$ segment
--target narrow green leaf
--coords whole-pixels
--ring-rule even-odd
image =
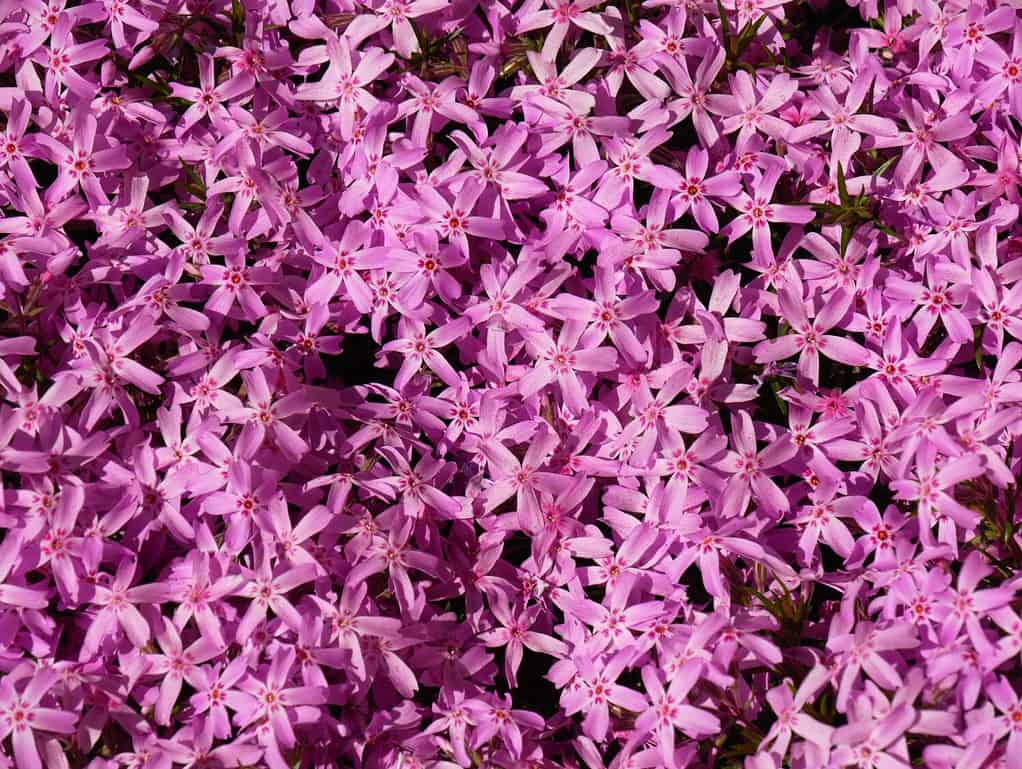
[[[841,229],[840,253],[843,258],[846,255],[847,249],[855,229],[850,225],[844,224]]]
[[[246,22],[245,8],[240,0],[231,0],[231,15],[232,29],[237,47],[242,47],[244,43]]]
[[[844,171],[841,164],[838,162],[836,171],[839,200],[843,206],[847,206],[850,204]]]
[[[880,231],[900,242],[904,242],[904,238],[897,232],[888,226],[878,222],[873,225]]]
[[[739,54],[743,53],[748,46],[753,42],[759,30],[766,18],[765,13],[753,22],[747,23],[740,33],[738,50]]]
[[[873,177],[880,177],[892,167],[898,159],[898,156],[893,156],[880,165],[872,174]]]
[[[728,19],[727,12],[723,5],[722,0],[716,0],[717,7],[721,22],[721,27],[723,42],[726,51],[731,51],[732,30]]]

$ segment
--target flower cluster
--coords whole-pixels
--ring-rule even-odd
[[[726,769],[985,769],[1022,767],[1022,225],[1022,13],[1000,0],[142,0],[21,0],[0,10],[0,769],[149,769],[243,767],[278,769]]]

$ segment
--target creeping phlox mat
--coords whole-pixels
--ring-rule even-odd
[[[1022,224],[1022,4],[1017,0],[16,0],[0,7],[0,769],[1022,769]]]

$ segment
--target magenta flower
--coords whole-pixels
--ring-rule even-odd
[[[374,488],[387,487],[393,495],[400,498],[403,510],[411,519],[419,518],[428,506],[439,514],[446,518],[462,518],[462,504],[435,487],[442,482],[436,476],[445,477],[449,468],[445,464],[430,457],[424,457],[413,468],[402,454],[391,447],[380,448],[381,454],[394,471],[394,475],[377,478],[372,483]]]
[[[635,722],[636,738],[640,735],[655,735],[660,757],[664,766],[675,766],[676,729],[693,738],[698,738],[718,733],[722,725],[717,717],[706,710],[685,703],[688,694],[699,680],[703,663],[692,659],[674,673],[664,685],[653,667],[647,666],[642,668],[642,681],[651,698],[648,708],[643,710]]]
[[[303,624],[300,614],[286,596],[293,589],[315,579],[316,571],[314,564],[305,564],[286,569],[271,567],[268,557],[264,559],[255,569],[243,571],[247,581],[238,593],[249,599],[248,606],[237,627],[235,636],[238,642],[244,644],[249,640],[256,628],[266,619],[269,609],[297,633]]]
[[[213,736],[219,739],[227,739],[231,733],[231,729],[228,707],[236,713],[250,705],[248,698],[234,686],[247,672],[249,660],[246,656],[240,656],[235,658],[224,670],[217,672],[208,667],[201,669],[196,683],[192,684],[197,692],[190,699],[190,704],[198,714],[205,714]]]
[[[837,707],[844,709],[851,693],[852,687],[860,673],[864,672],[874,681],[885,688],[894,689],[902,685],[902,678],[897,669],[891,664],[892,652],[902,649],[912,649],[917,643],[916,631],[911,625],[895,624],[880,628],[871,623],[859,623],[853,635],[838,635],[828,642],[828,648],[844,655],[850,661],[842,670],[837,692]],[[861,733],[860,729],[852,733]],[[835,743],[839,742],[835,734]]]
[[[703,147],[711,147],[717,144],[721,132],[710,113],[719,114],[712,108],[711,89],[725,63],[726,53],[723,48],[711,45],[705,56],[701,57],[694,76],[690,72],[685,61],[679,61],[673,56],[656,55],[656,60],[671,87],[675,98],[666,101],[662,107],[649,102],[639,107],[636,116],[644,119],[648,125],[656,125],[665,120],[671,125],[690,117]]]
[[[49,756],[61,749],[53,734],[73,734],[78,717],[74,713],[51,707],[41,706],[40,702],[50,694],[60,675],[52,667],[36,669],[31,663],[25,662],[15,667],[0,684],[0,739],[10,737],[16,765],[19,769],[40,769],[43,765],[43,755]],[[22,688],[17,688],[21,682],[26,682]]]
[[[173,592],[171,586],[165,583],[148,583],[131,586],[137,575],[137,560],[123,559],[118,565],[116,573],[109,587],[97,584],[92,587],[93,596],[88,602],[99,608],[91,620],[81,650],[81,659],[88,659],[98,653],[103,642],[120,629],[137,648],[145,645],[151,637],[151,626],[135,605],[161,604],[170,600]]]
[[[544,97],[565,104],[574,114],[585,115],[596,105],[592,95],[585,91],[572,88],[600,62],[603,55],[598,48],[585,48],[575,52],[570,62],[558,71],[554,58],[531,51],[527,54],[528,61],[536,77],[538,84],[521,85],[512,90],[512,99],[522,100],[524,106],[530,104],[534,97]],[[543,102],[539,102],[536,106],[541,108]]]
[[[458,101],[457,96],[462,87],[461,82],[453,78],[446,80],[435,86],[426,83],[409,74],[404,77],[403,87],[407,90],[410,97],[399,105],[398,116],[411,118],[410,138],[416,146],[425,147],[432,130],[438,130],[448,120],[469,124],[474,122],[478,119],[474,110]]]
[[[982,21],[974,20],[968,25],[962,24],[960,28],[965,41],[955,65],[964,69],[974,65],[977,60],[985,66],[988,76],[980,83],[977,95],[977,106],[989,105],[1007,93],[1007,100],[1012,114],[1017,117],[1022,111],[1022,89],[1022,46],[1017,33],[1019,21],[1015,18],[1011,50],[1007,51],[999,45],[989,45],[987,35],[993,30]],[[1004,29],[1012,15],[1001,12],[997,17],[996,26]],[[971,42],[978,37],[980,45]],[[978,28],[980,24],[984,25],[981,32]]]
[[[40,47],[30,53],[31,58],[45,70],[45,94],[50,101],[58,94],[61,88],[66,88],[79,99],[90,99],[97,90],[96,86],[77,71],[82,65],[104,58],[107,52],[106,40],[96,39],[81,43],[75,42],[72,32],[75,25],[75,17],[58,7],[57,12],[46,20],[50,25],[49,47],[44,48]]]
[[[349,140],[352,135],[358,108],[368,112],[378,101],[367,89],[394,61],[394,54],[388,54],[377,48],[362,54],[355,54],[346,37],[331,36],[327,38],[324,61],[328,62],[328,68],[320,80],[302,85],[295,95],[299,99],[314,101],[337,100],[340,110],[340,128],[342,137]]]
[[[798,373],[816,385],[819,381],[819,359],[821,355],[849,366],[864,366],[869,364],[872,356],[865,348],[849,339],[828,333],[846,317],[852,302],[852,296],[846,292],[838,290],[810,319],[800,285],[790,284],[780,290],[778,298],[785,318],[790,320],[793,333],[771,340],[765,340],[757,345],[755,353],[758,362],[773,362],[799,354]]]
[[[728,517],[738,516],[744,513],[755,491],[757,504],[775,512],[787,510],[791,504],[781,490],[765,471],[787,462],[798,452],[799,446],[787,436],[773,443],[761,451],[757,451],[757,440],[754,422],[745,411],[735,414],[735,425],[732,439],[735,450],[719,463],[718,467],[731,474],[720,503],[721,512]]]
[[[835,730],[802,711],[806,704],[817,695],[821,687],[825,682],[825,668],[817,667],[811,670],[793,693],[793,682],[787,680],[767,693],[765,698],[777,717],[777,721],[764,738],[761,749],[767,749],[773,754],[783,757],[788,753],[792,738],[797,735],[813,747],[817,760],[823,760],[829,749]]]
[[[913,723],[917,717],[916,712],[908,705],[903,705],[896,708],[881,719],[865,719],[842,727],[835,731],[833,738],[835,745],[832,760],[836,766],[861,766],[865,763],[872,767],[906,765],[908,757],[903,738],[906,731]]]
[[[925,161],[934,169],[961,169],[964,164],[958,157],[944,146],[943,142],[958,140],[972,134],[974,126],[968,115],[963,111],[954,112],[938,120],[932,120],[919,102],[909,101],[905,106],[905,119],[908,125],[908,130],[900,132],[897,137],[882,139],[877,146],[901,146],[905,148],[895,169],[896,178],[911,178]]]
[[[196,88],[177,83],[171,84],[171,94],[194,103],[185,112],[177,129],[178,136],[183,135],[202,118],[213,120],[222,120],[228,117],[226,103],[248,91],[253,86],[251,75],[244,74],[231,78],[218,86],[215,81],[214,60],[212,56],[202,56],[199,60],[200,86]]]
[[[258,680],[251,676],[243,679],[238,683],[239,694],[236,720],[242,725],[246,725],[258,719],[265,719],[270,727],[271,744],[278,750],[287,750],[295,745],[296,739],[293,724],[300,724],[316,709],[307,707],[326,703],[326,692],[318,687],[302,686],[289,686],[288,681],[295,659],[295,650],[290,648],[278,652],[273,657],[265,678]]]
[[[813,99],[825,116],[826,120],[812,120],[797,127],[792,132],[791,141],[799,142],[829,133],[833,149],[830,159],[830,167],[848,169],[851,158],[861,144],[861,136],[894,136],[897,132],[897,125],[889,119],[866,114],[858,114],[873,82],[869,76],[860,76],[854,80],[845,95],[844,102],[840,103],[829,89],[823,86],[813,93]]]
[[[405,337],[389,343],[380,349],[383,354],[393,351],[399,352],[404,359],[395,379],[398,388],[402,388],[423,365],[428,366],[448,386],[456,387],[460,380],[451,365],[438,350],[465,336],[471,328],[471,322],[467,317],[450,321],[436,330],[426,334],[422,325],[417,323],[409,324]]]
[[[776,138],[791,130],[788,125],[773,114],[789,100],[797,87],[796,83],[785,75],[778,76],[770,81],[758,96],[754,79],[746,71],[739,71],[734,75],[731,84],[735,95],[712,95],[707,98],[707,110],[724,118],[722,126],[725,135],[739,130],[738,142],[743,145],[757,130]]]
[[[254,288],[269,281],[270,273],[266,268],[257,267],[249,268],[243,253],[237,252],[225,256],[226,266],[210,264],[204,265],[200,268],[205,284],[216,287],[206,303],[206,308],[210,311],[225,315],[229,313],[236,302],[249,318],[260,317],[265,311],[265,306]]]
[[[481,709],[480,723],[475,730],[474,744],[477,749],[495,736],[500,738],[513,760],[520,760],[523,750],[523,730],[530,732],[540,732],[545,726],[544,719],[536,713],[526,710],[512,708],[510,696],[493,697],[490,702],[484,702]]]
[[[599,270],[594,291],[594,300],[586,300],[565,294],[550,303],[548,312],[565,320],[587,323],[586,331],[581,335],[580,343],[589,347],[600,344],[609,336],[617,349],[635,361],[642,362],[648,356],[627,321],[649,311],[652,298],[652,292],[639,293],[625,300],[620,300],[615,289],[611,271]]]
[[[785,223],[803,225],[813,221],[815,215],[809,206],[772,203],[772,197],[782,169],[778,166],[772,166],[757,182],[751,195],[741,191],[730,203],[741,213],[721,230],[721,234],[726,236],[731,243],[751,231],[753,242],[753,252],[756,259],[764,263],[769,263],[775,260],[770,227],[770,223]]]
[[[970,6],[964,15],[960,15],[949,23],[944,30],[947,39],[953,45],[957,42],[952,68],[954,75],[960,78],[966,78],[971,75],[976,59],[995,48],[1001,48],[992,41],[991,36],[1013,28],[1017,23],[1016,15],[1010,12],[1008,8],[999,8],[986,14],[981,6]]]
[[[602,741],[606,736],[609,726],[609,708],[611,704],[637,714],[645,712],[648,707],[648,700],[636,690],[615,683],[632,653],[630,649],[622,649],[605,662],[583,658],[578,659],[580,677],[573,687],[561,694],[561,703],[569,714],[584,710],[586,714],[583,723],[583,732],[595,741]]]
[[[361,39],[389,27],[395,50],[402,57],[406,59],[419,51],[419,47],[412,20],[444,10],[449,4],[448,0],[413,0],[409,2],[402,0],[388,0],[373,14],[364,14],[357,17],[347,31],[354,38]]]
[[[519,393],[525,397],[534,394],[546,385],[556,382],[567,406],[576,413],[581,413],[586,403],[585,390],[579,378],[579,373],[611,371],[617,363],[617,353],[614,348],[596,346],[579,349],[580,340],[586,325],[578,321],[572,321],[564,324],[556,342],[544,333],[531,335],[526,338],[526,343],[536,349],[541,366],[526,374],[519,381]]]
[[[261,367],[242,374],[248,393],[249,405],[224,411],[224,416],[227,420],[243,424],[238,448],[241,458],[250,460],[268,439],[291,461],[299,461],[309,447],[297,432],[284,419],[307,411],[310,404],[309,395],[299,390],[280,398],[274,398]]]
[[[466,697],[464,692],[454,691],[450,697],[451,703],[445,706],[434,704],[434,711],[441,717],[435,718],[427,729],[425,734],[432,734],[447,731],[453,755],[459,765],[471,764],[471,759],[467,751],[468,736],[470,727],[474,731],[483,717],[485,706],[480,700]]]
[[[953,536],[955,525],[969,531],[977,524],[979,517],[976,512],[963,506],[947,493],[947,489],[962,481],[973,478],[983,473],[983,461],[974,454],[965,454],[941,465],[939,469],[936,464],[935,449],[928,443],[926,448],[920,452],[915,478],[894,480],[891,485],[900,499],[916,500],[921,524],[920,536],[924,541],[932,541],[932,527],[936,524],[939,528],[939,540],[944,541]]]
[[[534,436],[521,461],[505,447],[498,444],[481,444],[479,450],[496,470],[494,481],[484,493],[484,505],[487,510],[493,510],[512,497],[516,497],[516,508],[520,521],[535,528],[540,511],[538,491],[545,489],[554,493],[568,486],[568,480],[562,475],[543,469],[549,459],[555,445],[557,436],[549,429],[540,428],[539,435]]]
[[[591,654],[609,653],[628,648],[632,642],[634,629],[644,624],[653,617],[663,613],[662,603],[652,601],[628,605],[629,600],[635,581],[634,575],[625,573],[608,586],[605,606],[564,592],[554,593],[554,602],[567,614],[582,621],[593,629],[593,633],[586,645],[586,653]]]
[[[155,705],[154,712],[158,723],[165,724],[170,723],[170,713],[176,702],[185,682],[194,687],[202,685],[201,670],[199,666],[221,652],[222,647],[211,639],[200,639],[185,648],[175,627],[169,620],[165,620],[163,631],[156,633],[155,639],[163,653],[148,655],[147,664],[147,674],[160,676],[159,696]]]
[[[222,621],[218,613],[220,602],[227,597],[235,594],[242,585],[243,579],[239,574],[224,573],[222,565],[205,553],[193,555],[189,560],[189,574],[181,576],[172,587],[171,599],[178,604],[173,615],[174,625],[180,633],[190,621],[205,639],[222,649],[226,645]]]
[[[850,0],[846,3],[524,0],[520,3],[376,0],[360,3],[27,0],[5,5],[0,30],[0,693],[0,769],[398,768],[649,769],[743,765],[745,769],[1015,769],[1022,712],[1014,686],[1022,677],[1017,484],[1022,477],[1021,30],[1014,3]]]
[[[542,51],[543,59],[552,62],[572,26],[598,35],[608,35],[613,30],[600,14],[588,10],[599,3],[595,0],[545,0],[547,8],[526,13],[517,20],[516,29],[518,34],[537,29],[550,28],[546,35]]]
[[[325,616],[328,620],[329,636],[332,642],[337,643],[341,651],[346,652],[357,680],[366,681],[367,672],[362,645],[368,645],[373,638],[381,638],[395,641],[401,638],[401,621],[389,617],[375,616],[362,612],[366,596],[365,584],[356,587],[350,580],[342,590],[339,605],[325,605]],[[322,603],[318,598],[316,603]]]
[[[561,100],[537,92],[528,94],[526,105],[541,112],[544,118],[536,122],[544,128],[541,152],[548,154],[570,142],[573,155],[577,158],[581,169],[601,161],[598,146],[599,137],[623,135],[627,130],[628,120],[618,116],[589,114],[592,106],[584,99],[568,98],[566,94]],[[554,88],[544,89],[554,93]]]
[[[678,217],[690,210],[697,223],[704,231],[715,233],[719,230],[718,218],[709,200],[728,201],[739,196],[742,190],[739,175],[733,171],[728,171],[712,176],[708,176],[708,154],[703,148],[693,148],[686,157],[684,174],[666,176],[669,185],[663,188],[674,192],[670,201]]]
[[[556,657],[566,656],[569,648],[561,641],[548,635],[530,629],[539,613],[540,606],[530,607],[516,617],[512,612],[512,608],[500,601],[493,603],[494,614],[501,623],[501,627],[485,632],[480,638],[489,646],[501,646],[506,648],[506,674],[512,686],[516,685],[516,674],[521,665],[524,649],[527,648],[534,652]]]
[[[484,238],[498,239],[504,235],[505,226],[497,217],[472,215],[484,189],[483,183],[472,177],[464,180],[453,202],[449,201],[437,191],[429,187],[423,188],[419,203],[426,216],[439,233],[458,249],[463,257],[469,257],[469,235]]]

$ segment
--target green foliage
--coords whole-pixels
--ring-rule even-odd
[[[732,29],[727,10],[723,6],[722,0],[716,0],[717,7],[721,23],[722,42],[725,53],[725,71],[732,72],[740,68],[754,71],[750,64],[742,62],[742,57],[755,39],[761,26],[768,17],[764,14],[760,15],[757,19],[746,24],[736,35]]]

